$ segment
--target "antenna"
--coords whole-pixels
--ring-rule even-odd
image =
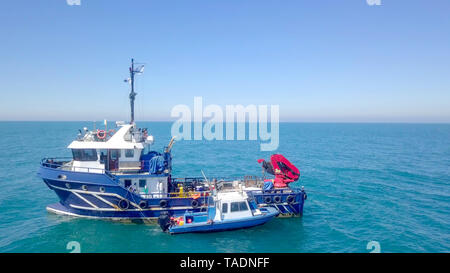
[[[211,184],[212,186],[211,182],[208,179],[202,169],[201,172],[204,178],[208,184],[209,189],[211,190]],[[213,185],[214,186],[214,190],[212,192],[213,196],[216,196],[217,192],[216,189],[216,185]]]
[[[130,124],[133,124],[134,122],[134,101],[137,94],[138,93],[134,92],[134,78],[136,74],[142,74],[144,70],[144,65],[142,64],[138,66],[135,69],[135,65],[133,57],[131,60],[131,67],[129,68],[130,74],[130,78],[125,80],[125,82],[130,82],[131,88],[130,95],[129,93],[131,112],[131,119]]]
[[[201,172],[207,183],[210,184],[208,180],[203,171],[202,169]]]

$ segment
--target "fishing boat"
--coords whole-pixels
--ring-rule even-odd
[[[264,224],[274,217],[278,215],[279,211],[273,207],[259,208],[254,200],[248,198],[246,192],[231,191],[233,192],[220,192],[215,196],[210,196],[208,200],[210,204],[205,212],[187,212],[178,217],[171,217],[167,214],[163,214],[159,217],[158,222],[162,230],[171,234],[215,232],[239,229],[248,228]]]
[[[247,176],[240,178],[211,178],[208,184],[206,177],[190,177],[176,178],[172,177],[172,148],[174,144],[173,137],[161,152],[151,150],[154,139],[147,128],[137,128],[134,117],[134,102],[137,94],[134,89],[135,77],[143,72],[143,65],[136,63],[131,59],[130,76],[126,81],[130,84],[131,90],[129,95],[131,110],[131,119],[129,123],[118,121],[112,127],[105,121],[104,128],[80,129],[77,138],[67,146],[72,151],[72,157],[61,158],[49,157],[41,160],[38,175],[50,189],[57,194],[59,201],[46,207],[49,212],[73,216],[119,220],[157,220],[161,213],[173,215],[183,215],[187,210],[194,213],[208,210],[208,199],[212,190],[225,191],[245,191],[248,196],[253,199],[258,207],[274,207],[282,216],[293,216],[302,215],[306,195],[305,190],[289,186],[289,183],[295,181],[299,176],[291,166],[278,156],[269,162],[261,161],[266,174],[275,175],[275,179],[267,179],[267,177]]]

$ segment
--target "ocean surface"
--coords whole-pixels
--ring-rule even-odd
[[[45,209],[46,205],[59,201],[56,196],[36,175],[40,159],[47,156],[71,156],[67,146],[76,136],[79,129],[93,124],[88,122],[0,122],[0,184],[0,252],[71,252],[66,248],[70,241],[80,242],[81,252],[371,252],[371,244],[379,245],[381,252],[450,252],[450,124],[368,124],[280,123],[280,144],[276,153],[282,153],[301,170],[301,178],[294,186],[304,186],[308,194],[303,217],[275,219],[265,225],[245,230],[205,234],[191,234],[172,236],[164,233],[155,225],[75,218],[50,214]],[[260,141],[181,141],[174,144],[173,152],[174,176],[201,176],[201,169],[208,176],[237,176],[262,174],[257,158],[268,158],[271,152],[260,152]],[[154,149],[160,151],[169,142],[171,123],[138,122],[139,127],[147,127],[156,139]]]

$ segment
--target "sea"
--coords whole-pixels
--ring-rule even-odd
[[[450,252],[450,124],[304,123],[280,123],[279,146],[275,151],[261,151],[260,140],[210,141],[177,141],[173,147],[173,177],[200,177],[202,170],[207,177],[221,176],[234,177],[249,175],[261,175],[261,168],[256,159],[268,159],[272,153],[281,153],[300,169],[301,178],[291,186],[305,188],[308,195],[302,217],[274,219],[264,225],[248,229],[216,233],[173,235],[163,233],[157,225],[77,218],[52,214],[46,211],[46,205],[57,202],[57,196],[36,175],[40,160],[45,157],[71,156],[70,150],[66,148],[83,127],[93,128],[94,122],[0,122],[0,252],[72,252],[75,244],[79,252],[150,252],[165,253],[218,252],[222,253],[267,252],[359,252]],[[170,142],[172,122],[136,122],[141,127],[147,127],[155,139],[153,149],[160,151]],[[103,123],[96,123],[97,128],[101,128]]]

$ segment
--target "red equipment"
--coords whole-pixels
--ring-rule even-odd
[[[262,159],[258,159],[258,163],[262,164],[263,169],[267,172],[271,174],[275,175],[275,179],[271,181],[273,181],[275,188],[282,188],[287,187],[287,184],[298,180],[300,176],[300,172],[296,166],[295,166],[282,155],[280,154],[272,154],[270,163]]]

